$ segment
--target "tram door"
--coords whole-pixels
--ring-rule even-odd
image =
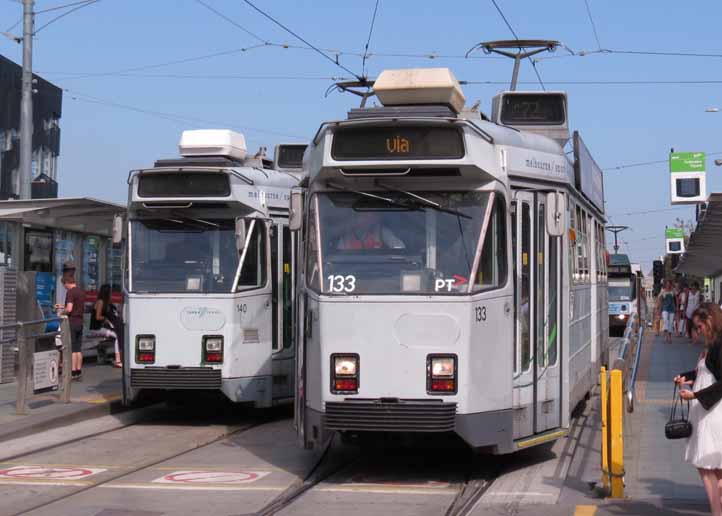
[[[271,234],[271,251],[270,255],[272,295],[271,304],[272,315],[273,389],[273,399],[292,398],[294,385],[294,373],[293,362],[294,356],[292,331],[293,319],[293,298],[294,244],[295,237],[286,226],[280,224],[274,225]]]
[[[559,237],[549,237],[546,230],[544,196],[530,192],[517,192],[512,207],[512,240],[514,255],[515,304],[516,322],[514,346],[515,357],[513,390],[514,426],[514,438],[520,438],[561,426],[561,377],[559,365],[560,261]]]

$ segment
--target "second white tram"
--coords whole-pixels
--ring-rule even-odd
[[[305,447],[319,446],[334,432],[455,432],[471,447],[501,454],[561,437],[569,427],[571,411],[593,387],[608,349],[603,187],[601,173],[577,133],[569,140],[566,94],[559,92],[503,92],[494,99],[492,119],[462,109],[464,98],[459,84],[446,68],[382,72],[373,89],[384,107],[351,110],[347,119],[323,124],[304,155],[309,187],[293,191],[290,225],[302,235],[302,265],[299,272],[296,419],[300,439]],[[563,146],[574,145],[574,161],[569,160]]]
[[[200,391],[221,392],[230,400],[265,407],[293,399],[294,343],[292,328],[295,263],[295,235],[288,230],[288,208],[290,189],[299,183],[299,174],[277,169],[261,156],[247,156],[243,135],[224,130],[184,131],[180,144],[181,158],[157,161],[153,167],[130,173],[127,228],[126,325],[123,402],[131,403],[145,391],[185,393]]]

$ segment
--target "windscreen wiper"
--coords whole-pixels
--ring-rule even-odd
[[[337,185],[329,181],[326,183],[328,187],[338,190],[356,194],[370,198],[383,201],[389,204],[403,208],[407,210],[415,210],[419,208],[419,206],[411,206],[407,203],[403,203],[398,201],[391,198],[385,197],[367,192],[352,189],[339,185]]]
[[[422,196],[406,191],[402,190],[377,182],[377,184],[394,192],[403,194],[419,202],[424,206],[427,206],[435,210],[451,214],[468,219],[474,218],[457,210],[446,208],[435,202]]]

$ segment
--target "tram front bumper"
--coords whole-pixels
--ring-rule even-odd
[[[308,414],[312,425],[321,423],[321,435],[329,431],[362,432],[457,433],[471,448],[486,448],[497,454],[509,453],[515,450],[513,439],[513,411],[509,409],[469,414],[457,414],[457,403],[440,400],[401,400],[387,401],[379,399],[367,400],[347,400],[340,402],[326,402],[324,414]],[[312,433],[317,434],[320,430],[311,428]]]

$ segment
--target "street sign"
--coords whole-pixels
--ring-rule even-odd
[[[666,228],[665,231],[665,237],[668,239],[683,239],[684,237],[684,230],[680,228]]]
[[[670,173],[705,172],[705,152],[677,152],[670,154]]]
[[[58,389],[59,377],[59,360],[60,356],[59,351],[55,350],[39,352],[34,353],[33,368],[33,378],[34,382],[33,391],[36,394],[49,391],[54,391]]]
[[[706,190],[706,184],[705,161],[706,157],[704,152],[678,152],[670,154],[669,164],[670,170],[670,185],[671,203],[675,205],[680,204],[696,204],[705,201],[707,197]]]

